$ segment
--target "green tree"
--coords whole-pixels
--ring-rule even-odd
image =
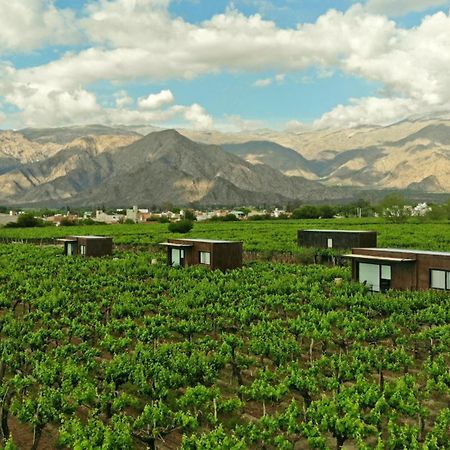
[[[189,220],[184,219],[179,221],[170,223],[168,226],[168,230],[173,233],[188,233],[193,227],[193,222]]]

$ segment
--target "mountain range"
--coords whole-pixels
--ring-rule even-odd
[[[401,189],[422,194],[450,192],[450,120],[444,117],[436,119],[427,117],[402,121],[388,127],[364,127],[334,130],[301,130],[297,132],[280,132],[265,130],[237,133],[222,133],[217,131],[163,130],[147,125],[109,127],[100,125],[9,131],[0,131],[0,204],[31,206],[89,206],[159,205],[170,203],[178,205],[195,204],[208,205],[269,204],[285,204],[291,201],[315,202],[344,201],[361,196],[367,191]]]

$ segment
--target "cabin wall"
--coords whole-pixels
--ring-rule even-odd
[[[224,271],[236,268],[242,267],[243,259],[243,244],[240,242],[233,243],[213,243],[213,251],[211,265],[211,269],[219,269]]]
[[[325,231],[317,232],[305,230],[299,230],[297,234],[297,241],[299,246],[307,247],[328,248],[328,239],[332,239],[332,248],[339,249],[349,249],[355,247],[377,247],[377,233],[370,231],[362,233],[356,233],[346,232],[342,233],[337,231]]]

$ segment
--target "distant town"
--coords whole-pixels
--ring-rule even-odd
[[[181,208],[170,206],[159,209],[141,208],[137,205],[127,208],[119,208],[113,209],[101,208],[94,210],[53,210],[45,209],[33,210],[0,208],[0,226],[33,226],[37,224],[27,225],[24,216],[38,220],[40,225],[68,226],[72,225],[117,224],[140,224],[156,222],[170,223],[182,220],[199,221],[229,221],[252,220],[289,219],[316,219],[348,217],[383,217],[393,222],[399,222],[406,221],[409,217],[426,218],[438,220],[450,217],[450,202],[443,204],[429,204],[425,202],[414,204],[408,204],[406,200],[397,194],[387,195],[378,205],[372,205],[364,200],[344,205],[302,205],[266,208],[247,207],[221,208],[204,210],[191,208]]]

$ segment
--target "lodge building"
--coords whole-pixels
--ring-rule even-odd
[[[445,252],[418,250],[383,248],[353,248],[352,253],[344,256],[352,260],[352,279],[370,286],[372,291],[383,292],[388,289],[407,290],[422,290],[433,289],[450,290],[450,252]]]
[[[57,239],[57,242],[63,243],[64,247],[64,253],[66,256],[77,255],[89,257],[100,257],[110,255],[112,254],[113,242],[112,237],[96,236],[69,236],[62,239]]]
[[[223,271],[240,267],[242,267],[243,253],[243,245],[241,241],[233,241],[202,239],[169,239],[169,241],[159,244],[167,248],[167,262],[170,267],[186,267],[194,265],[203,265],[211,269],[219,269]]]

